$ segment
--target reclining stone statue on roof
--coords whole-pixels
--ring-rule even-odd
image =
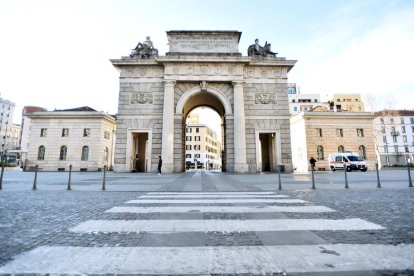
[[[152,56],[158,56],[158,50],[155,48],[154,47],[152,41],[151,41],[149,36],[147,36],[145,41],[141,43],[140,41],[134,49],[132,49],[130,56],[131,57],[137,56],[142,59],[149,58]]]
[[[276,57],[277,53],[271,51],[271,44],[266,42],[264,47],[260,46],[259,41],[259,39],[255,39],[255,44],[250,45],[248,48],[248,56],[253,56],[272,57]]]

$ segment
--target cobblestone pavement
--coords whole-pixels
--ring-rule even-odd
[[[275,174],[253,175],[236,175],[194,171],[196,172],[158,176],[151,174],[140,175],[122,174],[109,174],[107,181],[108,191],[100,191],[102,183],[100,174],[73,174],[72,191],[66,191],[67,179],[63,175],[54,173],[39,175],[38,191],[31,191],[32,174],[19,172],[5,173],[3,188],[0,192],[0,266],[7,264],[20,254],[44,246],[107,247],[172,247],[176,246],[193,247],[218,247],[284,245],[303,244],[374,244],[391,245],[414,244],[414,188],[407,188],[406,171],[383,173],[383,189],[376,188],[376,174],[350,173],[350,189],[343,189],[342,174],[321,174],[317,176],[318,188],[312,191],[309,186],[309,175],[282,175],[284,190],[277,191],[277,178]],[[280,195],[285,195],[293,199],[301,199],[307,202],[301,205],[318,206],[325,206],[333,209],[337,212],[305,213],[228,213],[214,212],[202,213],[198,212],[176,213],[111,213],[105,211],[116,206],[125,206],[125,202],[136,199],[150,191],[169,192],[258,192],[273,191]],[[95,220],[128,221],[145,220],[190,220],[245,221],[269,219],[319,219],[340,220],[357,218],[383,226],[385,229],[354,230],[280,231],[276,238],[274,232],[248,231],[209,231],[205,232],[191,231],[184,233],[122,232],[98,231],[91,233],[69,231],[84,221]],[[353,272],[348,275],[414,275],[414,270],[390,270]],[[156,204],[140,204],[141,207],[168,207],[172,204],[158,203]],[[221,204],[206,204],[210,206],[237,206],[238,204],[225,202]],[[265,203],[260,206],[291,206],[283,203]],[[319,275],[319,273],[310,272],[305,275]],[[189,205],[184,203],[179,206]]]

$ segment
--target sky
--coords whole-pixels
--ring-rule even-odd
[[[22,108],[27,105],[41,106],[49,110],[72,108],[86,105],[100,111],[116,114],[118,106],[119,74],[109,61],[128,55],[137,43],[149,36],[162,56],[168,51],[166,31],[175,30],[236,30],[242,32],[238,50],[246,57],[248,47],[257,37],[263,45],[267,40],[278,55],[298,62],[289,73],[289,82],[297,84],[302,94],[315,93],[321,94],[322,100],[328,100],[332,94],[345,93],[361,93],[368,111],[385,108],[414,109],[414,0],[363,0],[353,1],[329,0],[254,1],[232,0],[150,0],[146,1],[134,0],[0,0],[0,97],[16,103],[14,122],[20,124]]]

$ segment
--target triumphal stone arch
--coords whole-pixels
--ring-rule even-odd
[[[277,171],[277,165],[282,165],[286,172],[292,171],[287,82],[287,73],[293,68],[295,61],[276,56],[267,43],[265,47],[261,47],[256,39],[256,54],[242,55],[238,50],[241,32],[235,31],[168,31],[169,52],[161,57],[148,36],[147,41],[138,44],[129,56],[110,60],[120,73],[120,84],[115,153],[114,170],[120,172],[156,172],[159,155],[163,160],[162,172],[181,172],[185,170],[185,124],[187,116],[195,107],[206,106],[215,110],[221,116],[223,145],[222,158],[222,167],[225,172],[244,172]]]

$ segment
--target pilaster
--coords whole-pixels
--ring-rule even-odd
[[[235,157],[234,171],[242,173],[248,172],[248,166],[246,160],[246,145],[245,122],[244,97],[244,82],[240,81],[233,81],[234,99],[234,135],[238,137],[234,141],[234,159]]]
[[[164,80],[164,97],[163,116],[162,139],[162,152],[161,156],[163,160],[163,164],[162,169],[163,172],[174,172],[174,160],[173,156],[174,150],[174,87],[176,82],[173,80]]]

